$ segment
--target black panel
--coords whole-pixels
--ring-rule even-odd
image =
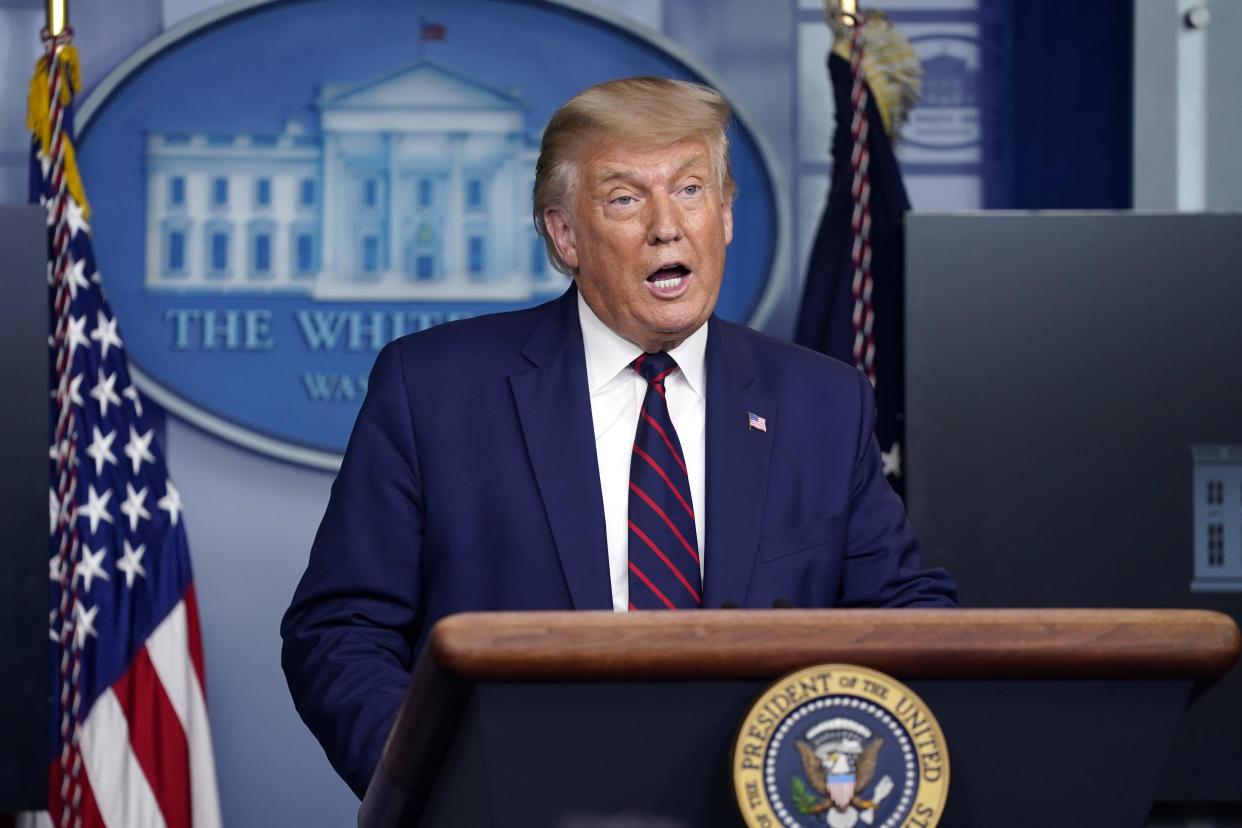
[[[419,824],[425,828],[533,826],[648,825],[664,828],[742,828],[732,786],[730,757],[738,726],[767,682],[686,682],[641,682],[496,683],[477,686],[456,743],[442,769],[430,807]],[[941,828],[1019,825],[1117,827],[1142,824],[1190,684],[1184,681],[910,681],[910,688],[928,703],[945,732],[950,758],[950,785]]]
[[[48,585],[48,352],[45,213],[40,207],[0,206],[0,284],[4,295],[0,305],[0,352],[3,356],[4,405],[0,405],[0,575],[0,735],[0,812],[46,807],[49,691]]]
[[[1021,213],[911,214],[907,224],[907,405],[909,453],[908,507],[931,562],[954,572],[963,603],[970,606],[1190,607],[1222,610],[1242,619],[1242,592],[1193,592],[1192,444],[1242,445],[1242,214]],[[1242,675],[1236,670],[1192,705],[1181,727],[1161,791],[1163,799],[1242,800]]]

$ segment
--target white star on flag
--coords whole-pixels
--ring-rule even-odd
[[[74,644],[77,649],[82,648],[88,636],[99,637],[93,625],[95,617],[98,611],[98,605],[84,610],[84,604],[80,602],[74,605],[75,624],[74,629]]]
[[[91,444],[87,447],[86,452],[95,462],[97,477],[101,474],[105,464],[116,465],[117,459],[110,448],[117,434],[115,430],[103,435],[97,426],[92,426],[93,432],[93,438]]]
[[[89,593],[96,577],[106,581],[111,579],[103,568],[102,563],[106,551],[106,547],[100,547],[96,552],[92,552],[89,547],[83,544],[81,558],[74,572],[75,583],[79,577],[84,583],[84,591]]]
[[[882,472],[885,476],[902,477],[902,466],[900,443],[894,443],[889,452],[881,452],[882,468]]]
[[[81,373],[73,376],[70,382],[68,390],[69,401],[73,404],[79,406],[85,405],[80,393],[80,387],[85,377]]]
[[[166,479],[166,493],[157,503],[158,507],[169,512],[170,518],[172,525],[177,525],[179,514],[183,506],[178,490],[174,486],[170,479]]]
[[[90,338],[100,343],[101,353],[101,358],[106,359],[109,347],[121,348],[123,344],[117,330],[117,322],[115,318],[109,318],[101,309],[97,311],[97,322],[95,328],[90,335]]]
[[[122,395],[128,399],[130,399],[134,406],[136,414],[140,417],[143,416],[143,410],[139,394],[136,388],[131,384],[123,390]]]
[[[73,234],[80,232],[89,233],[90,228],[84,216],[84,211],[74,198],[69,197],[66,212],[66,220],[70,229],[70,233]]]
[[[76,300],[78,288],[89,289],[90,283],[85,274],[86,260],[75,260],[70,256],[70,265],[66,275],[70,292],[71,298]]]
[[[106,417],[109,404],[121,406],[120,398],[115,391],[114,387],[117,377],[116,372],[105,377],[104,370],[101,366],[98,370],[98,379],[94,388],[90,391],[90,395],[99,401],[101,417]]]
[[[140,519],[150,519],[150,514],[145,507],[144,503],[148,493],[148,488],[144,487],[139,491],[135,491],[131,484],[126,481],[127,497],[120,507],[120,511],[128,517],[130,522],[130,531],[135,533]]]
[[[87,320],[85,316],[71,317],[69,323],[67,333],[67,345],[69,352],[70,358],[77,347],[84,346],[89,346],[89,341],[85,332],[85,327]]]
[[[78,518],[89,518],[90,522],[92,535],[96,532],[98,525],[101,520],[112,523],[113,519],[106,506],[112,495],[112,489],[105,489],[101,495],[97,494],[92,483],[88,487],[88,504],[78,506]]]
[[[116,562],[116,568],[124,573],[127,587],[132,588],[134,580],[137,576],[146,577],[146,572],[141,563],[145,550],[145,544],[139,544],[135,549],[126,539],[123,543],[124,551],[122,558]]]
[[[133,473],[137,475],[144,461],[153,463],[155,459],[149,449],[154,433],[153,429],[148,430],[145,434],[140,436],[131,424],[130,429],[130,439],[123,451],[132,460]]]

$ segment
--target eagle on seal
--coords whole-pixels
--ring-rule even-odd
[[[816,814],[833,809],[842,816],[855,809],[866,813],[876,806],[881,796],[868,800],[862,799],[857,792],[867,789],[875,775],[878,756],[884,741],[882,737],[877,737],[856,753],[842,750],[818,753],[807,741],[797,740],[796,746],[802,761],[803,769],[810,785],[821,797],[819,801],[809,806],[806,812]],[[856,812],[853,819],[846,819],[842,824],[854,825]],[[835,825],[838,821],[828,814],[828,822]]]

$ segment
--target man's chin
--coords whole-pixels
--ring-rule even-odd
[[[667,350],[675,347],[698,330],[705,323],[706,318],[700,319],[696,318],[687,321],[674,323],[667,321],[657,326],[653,326],[649,335],[653,341],[659,341],[662,349]]]

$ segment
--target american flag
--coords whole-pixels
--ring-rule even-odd
[[[766,418],[758,415],[753,412],[748,412],[748,423],[750,428],[756,430],[767,432]]]
[[[827,61],[835,103],[836,121],[831,151],[833,162],[831,187],[811,253],[794,341],[865,370],[873,384],[876,404],[876,436],[884,458],[884,472],[892,488],[903,495],[906,474],[901,462],[905,415],[904,320],[904,214],[911,209],[892,142],[871,86],[874,77],[888,74],[887,62],[913,52],[896,31],[875,19],[850,31],[866,41],[874,30],[886,32],[888,47],[874,50],[875,60],[862,61],[858,43],[840,39]],[[895,110],[889,117],[894,139],[903,116]],[[905,91],[885,96],[889,102],[905,101]],[[869,326],[872,337],[869,347],[863,334]],[[859,57],[857,67],[851,66],[850,55]],[[864,276],[869,265],[871,288]]]
[[[446,39],[447,31],[447,27],[443,24],[434,22],[420,21],[420,39],[423,41],[442,41]]]
[[[153,426],[129,374],[122,337],[103,292],[91,245],[89,214],[73,155],[72,99],[78,88],[77,55],[66,34],[50,41],[48,53],[36,66],[27,118],[33,134],[30,197],[47,207],[49,236],[51,487],[49,501],[52,677],[49,815],[54,825],[120,828],[219,826],[220,815],[204,688],[203,655],[180,496],[168,476]]]

